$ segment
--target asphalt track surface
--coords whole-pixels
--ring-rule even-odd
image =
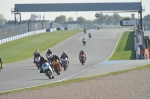
[[[107,63],[106,60],[110,57],[116,46],[119,40],[121,35],[126,29],[124,28],[116,29],[109,29],[91,30],[87,33],[91,32],[92,34],[92,38],[90,39],[88,38],[88,34],[80,33],[70,38],[59,44],[53,48],[51,48],[52,51],[59,56],[61,55],[63,51],[66,51],[69,57],[69,59],[70,63],[67,71],[62,71],[60,75],[56,75],[54,72],[55,78],[50,80],[44,73],[39,73],[39,71],[33,62],[33,58],[18,62],[9,64],[5,64],[3,67],[5,68],[0,72],[0,92],[17,89],[28,87],[49,83],[65,80],[75,78],[83,77],[97,74],[110,72],[113,71],[119,70],[118,68],[114,66],[109,66],[101,64],[105,62]],[[81,49],[84,49],[87,55],[87,60],[84,66],[79,61],[78,54]],[[82,39],[83,37],[87,39],[87,44],[84,46],[82,43]],[[41,54],[45,57],[45,53]],[[125,70],[125,67],[120,68]],[[122,64],[120,63],[125,64],[121,62],[117,64]],[[130,67],[130,66],[131,65],[127,66]],[[92,67],[97,67],[95,68]]]

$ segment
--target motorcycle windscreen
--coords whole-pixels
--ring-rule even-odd
[[[42,69],[45,70],[49,69],[50,66],[48,62],[46,62],[42,64]]]
[[[36,62],[40,62],[40,57],[36,57],[35,60]]]
[[[53,55],[49,54],[48,53],[47,58],[51,58],[52,56]]]
[[[65,57],[66,58],[61,58],[61,64],[63,64],[67,62],[67,58]]]

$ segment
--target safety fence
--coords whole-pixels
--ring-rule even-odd
[[[42,33],[46,32],[46,29],[42,29],[42,30],[33,31],[24,33],[10,37],[1,39],[0,41],[0,45],[1,44],[12,41],[18,39],[29,36],[36,34]],[[48,31],[51,32],[56,31],[56,28],[52,28]]]
[[[0,27],[0,40],[6,38],[14,36],[23,34],[28,32],[41,30],[49,28],[53,27],[52,28],[62,27],[62,25],[58,23],[53,22],[52,25],[52,27],[49,21],[45,21],[35,22],[34,21],[32,22],[28,21],[28,22],[20,24],[15,24],[7,25]]]

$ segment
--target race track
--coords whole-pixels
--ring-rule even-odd
[[[19,62],[9,64],[5,64],[3,67],[5,68],[0,73],[0,91],[4,91],[21,88],[26,87],[28,87],[41,84],[49,83],[63,80],[73,78],[73,77],[78,75],[78,77],[80,77],[80,73],[84,72],[87,69],[101,62],[102,62],[108,58],[109,58],[113,51],[121,35],[126,29],[122,28],[117,28],[119,29],[108,29],[92,30],[88,31],[88,33],[91,32],[92,34],[92,38],[90,39],[88,38],[88,34],[80,33],[65,41],[51,49],[53,52],[59,56],[61,55],[63,51],[66,51],[69,57],[69,61],[70,61],[69,67],[67,71],[62,71],[60,76],[55,74],[55,78],[50,80],[46,75],[42,73],[39,73],[39,71],[33,62],[33,58]],[[85,64],[86,65],[81,65],[78,58],[79,51],[82,49],[84,49],[87,55],[87,60]],[[87,41],[87,42],[86,46],[83,46],[82,42],[82,38],[85,37]],[[45,53],[41,54],[45,57]]]

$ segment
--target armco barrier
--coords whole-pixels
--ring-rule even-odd
[[[47,27],[46,32],[51,32],[56,31],[56,28],[48,28]]]
[[[22,34],[10,37],[3,39],[0,40],[0,44],[1,44],[12,41],[18,39],[28,36],[41,33],[46,32],[46,29],[42,29],[44,30],[33,31]],[[50,28],[50,32],[56,31],[56,28],[52,28],[51,30]]]
[[[58,27],[57,30],[64,30],[64,27]]]

